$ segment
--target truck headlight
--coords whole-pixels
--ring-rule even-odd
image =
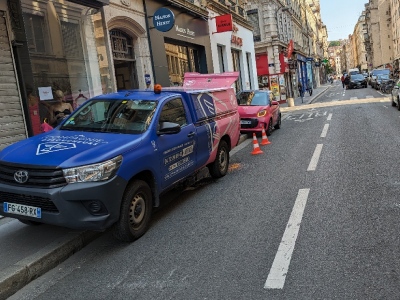
[[[63,170],[63,174],[67,182],[67,183],[90,182],[94,182],[107,180],[115,175],[122,161],[122,156],[120,155],[116,157],[107,161],[95,164],[65,169]]]

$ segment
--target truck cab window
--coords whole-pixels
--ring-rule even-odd
[[[185,110],[182,101],[183,100],[179,98],[168,101],[163,107],[160,116],[159,122],[170,122],[179,124],[182,127],[186,125],[187,123],[187,119]]]

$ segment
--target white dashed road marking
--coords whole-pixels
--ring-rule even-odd
[[[330,121],[332,118],[332,114],[331,112],[328,116],[327,120]]]
[[[271,268],[264,286],[265,289],[283,289],[283,288],[288,271],[291,259],[294,249],[299,230],[310,189],[300,189],[299,191],[291,214],[284,233],[277,252]]]
[[[329,126],[329,124],[325,124],[322,132],[320,137],[325,138],[327,134]]]
[[[323,144],[317,144],[316,148],[315,149],[314,153],[312,157],[309,165],[307,171],[315,171],[319,160],[320,155],[322,151]]]

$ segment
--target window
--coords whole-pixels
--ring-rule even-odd
[[[62,21],[61,24],[62,36],[63,40],[64,52],[66,57],[81,58],[83,57],[82,43],[80,33],[80,29],[78,24],[71,23]]]
[[[170,101],[165,104],[161,112],[159,122],[167,122],[178,123],[181,127],[186,125],[187,124],[187,120],[182,100],[179,98]]]
[[[218,52],[219,65],[220,71],[219,69],[220,73],[226,72],[225,71],[224,54],[225,53],[224,48],[226,47],[219,45],[217,46]]]
[[[27,40],[30,53],[47,53],[46,45],[47,41],[47,29],[44,17],[42,16],[25,13],[23,13],[23,17],[26,24],[25,29],[26,27]]]
[[[249,22],[253,25],[253,36],[254,42],[256,42],[261,41],[261,37],[259,21],[258,10],[256,9],[252,10],[247,11],[247,14]]]

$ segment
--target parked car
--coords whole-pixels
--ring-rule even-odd
[[[390,80],[391,80],[388,74],[380,74],[376,76],[376,78],[374,86],[375,89],[378,90],[380,89],[380,85],[384,82],[386,82]]]
[[[271,135],[274,128],[278,130],[281,126],[281,115],[279,103],[278,101],[273,100],[273,95],[270,91],[264,90],[246,90],[240,92],[237,94],[238,108],[241,126],[240,131],[243,133],[262,132],[263,128],[265,130],[267,135]]]
[[[361,88],[367,88],[367,82],[365,77],[361,74],[351,74],[349,80],[348,89]]]
[[[370,78],[369,82],[371,86],[371,87],[375,88],[376,83],[377,75],[384,75],[382,74],[390,75],[390,69],[373,69],[370,74]]]
[[[148,228],[153,207],[159,206],[160,195],[178,184],[189,184],[195,182],[197,173],[207,166],[212,177],[217,178],[227,175],[229,164],[229,151],[239,143],[240,122],[233,84],[238,78],[238,71],[218,74],[185,73],[184,88],[172,88],[161,90],[157,85],[154,91],[147,90],[143,91],[135,90],[97,96],[88,100],[53,130],[10,145],[0,152],[0,214],[17,219],[26,224],[50,224],[77,229],[102,231],[112,226],[116,238],[129,242],[141,237]]]
[[[391,95],[391,102],[393,107],[396,107],[397,105],[397,108],[400,112],[400,78],[395,84],[392,90]]]

